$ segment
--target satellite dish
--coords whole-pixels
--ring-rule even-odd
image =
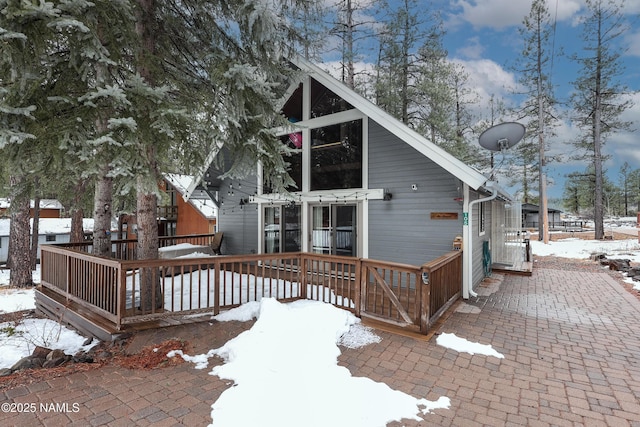
[[[503,151],[512,147],[518,143],[523,137],[525,133],[525,126],[516,122],[506,122],[491,127],[482,133],[479,138],[479,143],[482,147],[492,151]]]

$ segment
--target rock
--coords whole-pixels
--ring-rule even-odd
[[[36,346],[31,355],[33,357],[44,359],[48,356],[47,355],[53,350],[44,347],[38,346]]]
[[[594,261],[598,261],[604,259],[606,259],[606,254],[602,253],[593,253],[590,255],[590,259]]]
[[[44,368],[50,368],[59,366],[69,360],[67,356],[66,355],[63,357],[56,357],[46,360],[42,366]]]
[[[630,264],[630,260],[626,259],[613,259],[608,261],[609,269],[615,271],[627,271],[631,268]]]
[[[38,361],[34,362],[34,358],[30,357],[32,356],[28,356],[22,358],[15,363],[10,369],[15,372],[20,370],[29,369],[42,366],[42,359],[38,359]],[[39,360],[39,364],[38,366],[38,362]]]
[[[3,368],[1,369],[0,370],[0,377],[4,377],[12,374],[14,372],[9,368]]]
[[[57,349],[52,351],[46,356],[47,361],[60,358],[66,357],[66,355],[63,350]]]
[[[630,277],[635,277],[640,276],[640,267],[632,267],[627,271],[627,275]]]
[[[73,363],[93,363],[94,361],[93,357],[87,354],[80,354],[73,356],[72,359],[71,359]]]
[[[83,347],[84,346],[90,345],[93,341],[93,337],[91,337],[87,338],[83,343]]]

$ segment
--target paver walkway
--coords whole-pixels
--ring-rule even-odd
[[[349,368],[354,376],[366,376],[417,397],[435,400],[444,395],[451,399],[451,409],[439,409],[425,416],[425,422],[405,421],[390,424],[394,426],[504,426],[640,426],[640,302],[606,273],[544,269],[537,268],[532,277],[506,276],[501,283],[480,287],[478,298],[463,303],[442,325],[439,332],[448,332],[471,341],[489,344],[504,355],[504,359],[456,352],[437,345],[435,339],[422,341],[379,331],[382,342],[354,350],[344,349],[338,363]],[[136,371],[110,367],[14,388],[0,393],[1,403],[67,403],[70,409],[68,413],[38,411],[26,414],[0,413],[0,426],[19,426],[107,425],[202,426],[211,423],[210,406],[229,385],[208,373],[210,369],[198,370],[186,363],[176,367]],[[179,334],[195,343],[198,354],[218,346],[248,325],[233,322],[211,325],[207,323],[139,338],[152,341],[165,338],[164,334]],[[315,401],[313,410],[332,410]],[[210,366],[220,362],[210,358]]]

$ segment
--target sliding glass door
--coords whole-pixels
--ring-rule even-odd
[[[312,225],[311,248],[312,252],[326,254],[350,256],[357,256],[357,205],[345,204],[330,204],[332,205],[312,206]]]
[[[299,205],[288,205],[284,206],[270,206],[265,208],[264,215],[264,253],[297,252],[301,250],[301,210]]]

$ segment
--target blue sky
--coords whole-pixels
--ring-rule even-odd
[[[474,81],[477,91],[481,94],[491,91],[508,99],[512,97],[509,88],[517,81],[517,77],[512,70],[521,56],[522,42],[518,30],[525,15],[529,13],[532,1],[514,0],[493,0],[463,1],[435,1],[446,19],[447,33],[445,43],[452,59],[461,62]],[[566,102],[573,88],[571,84],[577,77],[578,66],[567,57],[579,52],[583,45],[580,18],[585,12],[584,0],[548,0],[551,16],[556,18],[554,66],[551,77],[556,89],[556,95],[559,101]],[[604,146],[604,153],[612,157],[606,164],[608,175],[613,181],[619,182],[619,168],[626,160],[633,170],[640,168],[640,155],[638,129],[640,125],[640,94],[630,94],[636,105],[625,113],[624,119],[633,122],[633,131],[612,135]],[[571,161],[568,155],[575,149],[569,143],[579,134],[569,121],[565,120],[557,130],[558,135],[550,140],[552,155],[560,154],[564,158],[559,162],[549,164],[548,173],[551,183],[548,191],[549,197],[562,197],[564,176],[571,171],[584,170],[584,165]],[[626,52],[622,59],[626,72],[621,81],[632,91],[640,91],[640,28],[637,21],[640,11],[640,0],[627,0],[624,9],[630,24],[630,30],[619,40]]]
[[[488,99],[492,95],[514,105],[518,101],[512,94],[517,87],[518,77],[514,71],[521,56],[522,42],[518,30],[531,7],[531,0],[432,0],[423,3],[439,10],[445,21],[446,33],[444,41],[450,60],[461,63],[469,75],[471,84],[479,96],[478,113],[489,108]],[[629,31],[619,40],[626,52],[621,60],[626,70],[622,82],[634,93],[628,95],[636,104],[624,114],[624,119],[633,122],[632,131],[610,136],[604,148],[604,154],[611,156],[605,165],[609,178],[618,183],[620,166],[626,161],[632,169],[640,169],[640,155],[638,130],[640,123],[640,76],[640,28],[638,22],[640,14],[640,0],[626,0],[624,9],[630,25]],[[556,21],[554,66],[551,77],[556,89],[556,96],[560,102],[567,102],[572,89],[571,82],[577,78],[578,65],[568,59],[569,55],[579,52],[583,45],[580,19],[585,13],[585,0],[548,0],[549,10]],[[569,156],[575,149],[570,144],[579,133],[566,118],[556,130],[557,136],[549,139],[551,155],[563,157],[561,161],[549,164],[547,173],[551,183],[548,188],[548,197],[553,198],[562,197],[565,175],[573,171],[583,171],[586,165],[569,160]],[[363,58],[360,67],[367,67],[367,59]],[[510,188],[511,193],[517,193],[518,188]],[[366,10],[359,13],[370,13]]]

